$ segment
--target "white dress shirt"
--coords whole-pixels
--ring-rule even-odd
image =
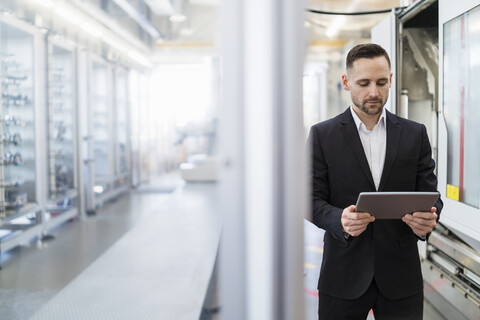
[[[352,106],[350,106],[352,115],[359,133],[360,138],[372,175],[377,192],[378,190],[380,181],[383,170],[385,158],[386,150],[386,113],[384,107],[382,111],[379,120],[372,130],[367,130],[367,128],[354,111]]]

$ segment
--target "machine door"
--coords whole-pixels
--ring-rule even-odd
[[[480,137],[478,130],[480,123],[480,109],[477,104],[480,99],[480,61],[478,53],[480,49],[480,1],[476,0],[455,1],[439,1],[439,31],[441,63],[439,67],[440,81],[439,87],[441,100],[440,109],[439,144],[439,189],[444,196],[445,206],[441,222],[454,232],[476,250],[480,252]]]

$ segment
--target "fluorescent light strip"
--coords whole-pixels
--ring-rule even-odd
[[[152,64],[149,60],[139,53],[133,50],[132,50],[128,52],[128,56],[141,64],[147,67],[151,67],[152,65]]]
[[[54,12],[59,16],[69,22],[73,24],[78,24],[82,21],[81,20],[77,14],[76,14],[72,11],[64,7],[58,7],[54,9]]]
[[[102,32],[100,29],[88,23],[83,23],[81,26],[82,29],[87,32],[91,35],[97,38],[102,36],[103,33]]]
[[[181,14],[175,14],[171,16],[170,15],[169,20],[172,22],[182,22],[186,20],[186,16]]]

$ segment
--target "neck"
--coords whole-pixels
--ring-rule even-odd
[[[353,109],[359,118],[363,123],[366,126],[367,130],[373,130],[374,127],[378,122],[381,115],[381,112],[377,114],[373,115],[366,114],[353,104]]]

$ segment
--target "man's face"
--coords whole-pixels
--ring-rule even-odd
[[[392,75],[386,58],[382,56],[370,59],[368,58],[360,58],[354,62],[352,68],[347,70],[347,74],[342,76],[342,81],[344,89],[350,92],[353,104],[357,107],[364,113],[368,115],[376,115],[382,112],[383,107],[387,101],[389,90],[391,83]]]

